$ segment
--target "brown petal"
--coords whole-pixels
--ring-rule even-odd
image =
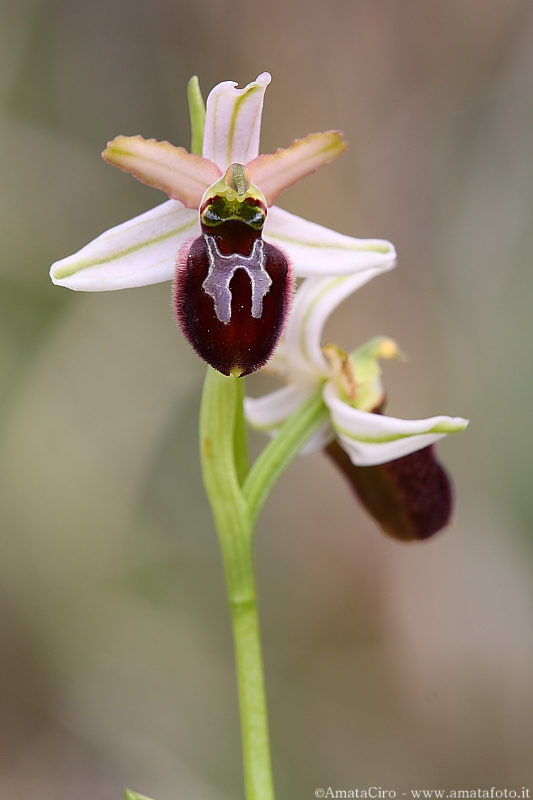
[[[176,147],[168,142],[160,142],[154,139],[146,140],[140,136],[118,136],[108,144],[102,155],[107,162],[131,174],[143,183],[166,192],[169,197],[180,201],[188,208],[197,208],[207,187],[219,179],[222,174],[215,164],[199,155],[189,153],[183,147]]]
[[[280,148],[273,154],[260,155],[251,161],[247,165],[253,183],[261,190],[267,201],[268,206],[272,205],[281,192],[313,173],[319,168],[332,161],[344,152],[349,147],[343,139],[343,134],[338,131],[329,131],[311,134],[300,140],[296,140],[286,149]]]

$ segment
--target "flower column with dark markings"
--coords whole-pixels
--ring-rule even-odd
[[[235,646],[247,800],[274,800],[266,706],[253,565],[253,532],[258,515],[278,477],[299,453],[325,448],[347,475],[361,500],[387,532],[401,539],[423,538],[447,523],[451,509],[450,483],[433,456],[433,443],[448,433],[464,429],[466,420],[441,416],[412,422],[381,415],[384,403],[378,360],[396,355],[396,344],[382,336],[349,355],[332,346],[321,349],[321,330],[329,314],[350,293],[397,263],[393,244],[379,239],[357,240],[302,219],[272,205],[281,192],[341,154],[347,148],[338,130],[310,135],[270,155],[258,155],[263,96],[271,77],[265,72],[241,91],[228,81],[213,88],[205,109],[196,78],[191,80],[188,93],[192,127],[192,153],[165,142],[120,136],[109,143],[103,158],[168,195],[169,201],[106,232],[75,254],[55,263],[50,270],[53,283],[76,290],[101,291],[141,286],[174,278],[173,299],[179,326],[197,353],[209,364],[200,408],[200,449],[204,482],[215,520],[224,564]],[[262,367],[269,360],[285,379],[285,387],[260,399],[246,398],[246,414],[250,423],[273,436],[250,468],[247,451],[242,377]],[[294,278],[305,278],[297,291],[289,314]],[[126,789],[126,800],[148,800],[143,796]]]

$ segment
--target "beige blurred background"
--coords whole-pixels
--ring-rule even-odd
[[[190,74],[198,73],[204,93],[222,79],[245,84],[266,69],[274,76],[266,97],[261,149],[268,152],[312,131],[340,127],[352,145],[341,160],[283,196],[282,207],[349,234],[390,238],[399,249],[399,267],[347,301],[328,326],[327,336],[348,350],[379,332],[396,337],[412,359],[384,367],[391,413],[413,417],[449,412],[472,418],[470,430],[441,444],[440,455],[454,476],[457,503],[454,527],[427,544],[408,546],[386,539],[356,505],[343,482],[321,455],[296,461],[273,493],[257,527],[257,562],[275,774],[279,800],[313,798],[315,787],[409,789],[531,788],[533,612],[532,372],[533,296],[533,5],[525,0],[321,0],[256,3],[221,0],[2,0],[0,21],[0,800],[117,800],[126,784],[159,800],[238,800],[243,797],[231,637],[217,541],[201,483],[196,444],[198,406],[204,369],[178,332],[171,316],[168,285],[97,295],[76,294],[50,286],[47,268],[107,228],[155,205],[163,197],[100,161],[105,141],[122,132],[189,144],[185,89]],[[249,390],[258,393],[272,384],[254,376]]]

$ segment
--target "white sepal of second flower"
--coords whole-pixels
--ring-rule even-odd
[[[304,453],[319,450],[336,436],[354,464],[362,467],[389,462],[434,443],[449,433],[462,431],[469,422],[459,417],[438,416],[420,420],[402,420],[357,408],[357,395],[351,404],[341,398],[333,380],[333,373],[321,349],[322,332],[327,319],[336,307],[353,292],[377,274],[379,270],[374,269],[351,276],[328,279],[306,279],[297,291],[283,342],[283,378],[289,383],[281,389],[260,398],[245,398],[245,416],[251,426],[272,435],[277,432],[287,417],[322,383],[324,401],[330,412],[330,421],[307,443]]]
[[[341,444],[354,464],[358,466],[370,466],[389,462],[433,444],[448,434],[462,431],[468,425],[468,421],[459,417],[454,418],[442,415],[420,420],[405,420],[360,410],[341,400],[337,390],[332,382],[326,382],[323,393],[324,400],[330,411],[332,425]]]

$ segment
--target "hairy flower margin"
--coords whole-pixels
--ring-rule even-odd
[[[434,456],[434,444],[448,434],[464,430],[469,422],[461,417],[437,416],[420,420],[401,420],[383,414],[386,398],[381,379],[379,359],[401,357],[398,346],[392,339],[378,336],[349,354],[331,343],[321,348],[322,330],[329,316],[343,300],[378,274],[380,270],[368,270],[358,274],[333,278],[308,278],[297,290],[283,339],[268,367],[282,378],[286,386],[262,397],[244,399],[247,422],[258,430],[274,435],[286,420],[322,385],[323,401],[329,409],[329,419],[309,441],[302,452],[309,453],[324,449],[346,476],[362,503],[386,532],[395,538],[406,541],[428,538],[449,523],[452,509],[452,494],[450,480]]]

